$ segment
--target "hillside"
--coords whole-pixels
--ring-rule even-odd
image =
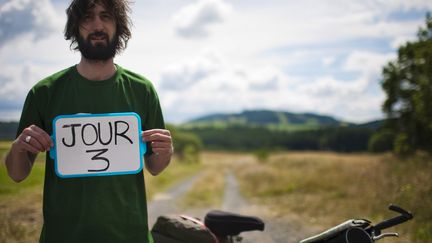
[[[17,127],[18,129],[18,123],[16,122],[0,122],[0,140],[11,140],[15,138]]]
[[[294,131],[310,130],[319,128],[328,127],[355,126],[358,125],[338,120],[330,116],[314,114],[312,113],[295,113],[282,111],[260,110],[250,110],[232,114],[214,114],[205,116],[192,120],[181,125],[182,128],[195,128],[216,127],[223,128],[233,126],[263,127],[277,130]]]
[[[278,111],[262,110],[255,110],[232,114],[215,114],[202,117],[193,120],[176,127],[181,131],[189,132],[195,134],[202,142],[205,148],[219,150],[234,150],[251,151],[260,149],[279,150],[328,150],[342,152],[347,152],[366,151],[368,147],[368,142],[372,135],[381,125],[382,121],[373,121],[362,124],[355,124],[341,121],[330,116],[321,115],[309,113],[295,113]]]

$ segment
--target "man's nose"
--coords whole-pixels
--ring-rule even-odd
[[[92,28],[94,31],[99,31],[103,30],[104,26],[103,27],[103,22],[100,18],[100,17],[97,16],[93,19]]]

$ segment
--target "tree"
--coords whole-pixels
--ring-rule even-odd
[[[393,150],[394,146],[394,132],[386,129],[383,130],[379,131],[378,131],[372,135],[368,142],[368,151],[376,153],[389,151]]]
[[[400,154],[408,154],[413,152],[418,149],[432,151],[432,55],[432,18],[430,12],[426,16],[426,24],[425,28],[420,28],[417,35],[417,40],[413,42],[409,42],[399,47],[397,60],[389,62],[383,69],[383,74],[382,87],[387,96],[382,108],[391,122],[390,129],[394,131],[395,135],[395,142],[394,147],[396,152]]]
[[[167,125],[168,130],[170,130],[173,139],[174,153],[179,157],[180,161],[184,162],[199,163],[199,155],[201,151],[202,147],[202,143],[199,137],[192,133],[178,130],[172,125]]]

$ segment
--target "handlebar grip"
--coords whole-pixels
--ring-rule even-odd
[[[409,212],[402,208],[396,205],[392,204],[390,205],[389,206],[389,210],[391,210],[399,213],[407,218],[407,220],[409,220],[413,218],[413,215]]]
[[[403,216],[399,216],[392,218],[382,222],[374,226],[374,229],[377,230],[381,230],[392,227],[393,226],[400,224],[408,220]]]
[[[390,210],[400,213],[401,215],[395,217],[384,221],[374,226],[374,230],[378,230],[379,231],[402,223],[412,219],[413,217],[413,215],[411,213],[396,205],[391,204],[389,207]]]

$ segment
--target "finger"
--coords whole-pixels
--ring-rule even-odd
[[[34,154],[38,154],[40,151],[28,143],[22,140],[21,139],[20,144],[24,151],[28,151]]]
[[[171,143],[152,142],[151,145],[152,150],[155,151],[155,150],[162,151],[166,151],[172,153],[174,149]]]
[[[32,125],[24,129],[21,135],[23,136],[23,139],[24,141],[26,137],[29,136],[31,137],[28,143],[31,144],[38,149],[42,151],[45,151],[45,147],[44,140],[39,132],[35,130],[36,125]]]
[[[29,129],[27,130],[25,130],[22,134],[23,137],[22,140],[27,143],[38,149],[40,151],[44,151],[48,150],[44,147],[46,147],[42,140],[41,135],[33,130]],[[29,136],[31,137],[29,141],[28,142],[26,141],[25,140],[27,136]]]
[[[168,142],[172,140],[172,139],[170,135],[166,135],[158,133],[155,133],[147,136],[143,136],[144,141],[148,142],[157,141],[164,141]]]
[[[151,144],[152,148],[169,148],[171,147],[171,143],[163,142],[152,142]]]
[[[51,137],[43,130],[37,126],[35,125],[31,125],[33,126],[30,126],[31,131],[33,131],[37,134],[33,134],[32,136],[36,136],[36,138],[42,145],[45,149],[46,150],[50,150],[50,146],[51,148],[53,145],[53,143]]]
[[[159,154],[172,154],[172,150],[167,148],[154,148],[156,149],[152,149],[154,153]]]
[[[41,134],[45,144],[49,145],[49,147],[52,147],[54,144],[50,135],[42,129],[35,125],[33,125],[33,129],[40,134]]]
[[[153,134],[158,133],[168,135],[170,135],[170,131],[165,129],[151,129],[149,130],[143,131],[142,135],[145,136],[149,136]]]
[[[39,152],[44,151],[45,151],[44,146],[39,142],[37,138],[37,134],[31,131],[25,131],[27,132],[23,132],[20,138],[20,141],[24,142],[24,143],[29,145],[33,147],[39,151]],[[26,139],[29,135],[30,136],[30,140],[26,141]]]

